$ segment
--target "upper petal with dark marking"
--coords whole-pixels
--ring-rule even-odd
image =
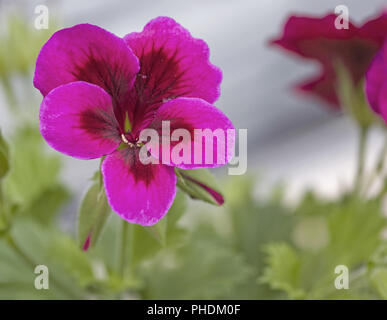
[[[124,105],[139,68],[138,60],[129,47],[125,44],[124,40],[105,30],[97,26],[86,24],[81,24],[72,27],[58,31],[48,40],[41,50],[37,60],[34,78],[34,85],[45,96],[53,89],[61,85],[75,81],[85,81],[99,86],[112,96],[116,116],[122,123],[124,115]]]
[[[141,68],[135,82],[135,88],[137,95],[137,103],[134,121],[138,123],[146,120],[164,101],[178,97],[194,97],[201,98],[211,103],[215,102],[220,94],[220,85],[222,77],[221,70],[209,62],[209,48],[203,40],[192,37],[189,32],[172,19],[165,17],[159,17],[149,22],[141,33],[129,33],[124,39],[139,59]]]

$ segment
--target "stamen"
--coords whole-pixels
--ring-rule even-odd
[[[124,143],[131,147],[135,146],[134,145],[134,144],[128,141],[124,134],[121,134],[121,138]]]
[[[126,138],[124,134],[121,134],[122,141],[126,144],[130,143],[129,142]]]

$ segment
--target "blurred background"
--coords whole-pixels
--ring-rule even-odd
[[[307,270],[316,270],[318,251],[311,253],[310,248],[319,249],[328,242],[330,221],[321,223],[329,228],[322,227],[319,219],[296,219],[290,223],[288,231],[278,230],[277,226],[286,228],[289,215],[261,217],[266,222],[249,231],[245,230],[252,221],[249,217],[243,223],[232,219],[235,213],[244,210],[270,212],[273,198],[282,196],[302,211],[306,208],[316,206],[319,213],[335,210],[326,202],[341,197],[341,192],[351,187],[356,164],[357,128],[349,118],[320,101],[299,96],[291,89],[292,85],[317,73],[319,66],[315,63],[302,60],[269,46],[268,41],[281,35],[284,23],[289,16],[295,14],[322,16],[343,4],[349,7],[350,19],[358,23],[377,15],[386,4],[385,0],[356,1],[260,0],[235,1],[231,0],[193,1],[165,0],[156,1],[92,0],[42,1],[0,0],[0,35],[5,43],[0,43],[2,54],[13,55],[5,39],[9,33],[9,17],[21,17],[25,30],[30,30],[36,42],[27,35],[19,34],[21,40],[13,39],[21,45],[13,47],[19,58],[26,52],[27,70],[7,74],[7,83],[12,86],[19,110],[17,114],[5,105],[10,103],[5,85],[0,89],[0,124],[4,137],[16,136],[22,129],[18,123],[27,120],[37,123],[38,110],[41,99],[40,93],[31,86],[35,57],[28,57],[28,51],[37,52],[53,30],[85,22],[98,25],[120,36],[133,31],[140,31],[149,20],[158,16],[170,16],[189,30],[194,37],[205,39],[210,48],[211,62],[223,70],[223,79],[220,99],[215,103],[233,122],[236,128],[248,128],[248,177],[236,177],[225,184],[226,194],[230,196],[230,219],[222,219],[224,208],[211,208],[206,204],[189,203],[189,212],[182,223],[188,226],[199,216],[210,216],[220,234],[225,234],[236,225],[240,233],[260,237],[267,228],[269,242],[272,228],[280,235],[275,241],[288,239],[288,233],[296,243],[307,243],[306,250],[312,257],[305,264]],[[62,230],[73,233],[79,205],[91,178],[99,165],[98,161],[82,161],[60,155],[62,166],[58,171],[59,180],[71,195],[61,209],[60,222]],[[164,278],[148,280],[150,284],[143,293],[143,297],[173,298],[180,295],[178,289],[163,297],[162,289],[170,279],[167,270]],[[236,270],[242,269],[239,279],[224,288],[225,292],[240,286],[251,276],[251,267],[239,266],[245,258],[227,252],[219,261],[234,260]],[[324,287],[311,281],[301,290],[297,285],[283,285],[277,278],[269,285],[276,290],[282,290],[292,297],[305,297],[305,292],[314,286]],[[34,31],[35,7],[41,4],[48,6],[51,31]],[[380,128],[372,130],[368,147],[368,165],[372,164],[383,141],[384,134]],[[273,257],[279,252],[284,254],[284,260],[295,262],[290,269],[302,263],[288,247],[280,246],[268,249],[272,267],[282,262]],[[272,298],[272,292],[258,293],[245,287],[237,298]],[[304,195],[310,188],[325,200],[317,203]],[[240,240],[247,256],[256,244],[245,238]],[[364,255],[354,262],[355,267],[369,260],[371,249],[367,247]],[[213,286],[219,289],[233,271],[225,270],[224,278],[217,279]],[[214,293],[210,287],[204,298],[228,297],[231,295]],[[264,258],[254,254],[251,264],[262,266]],[[190,251],[204,254],[205,248],[215,245],[210,243]],[[274,211],[280,215],[287,210],[281,201]],[[375,224],[368,229],[370,235],[383,230],[383,225],[374,228]],[[365,217],[360,216],[357,226],[350,230],[356,235]],[[183,281],[186,273],[182,267],[175,277]],[[42,152],[59,156],[44,144]],[[307,297],[331,297],[325,292],[313,294]],[[270,199],[263,203],[256,203],[263,193]],[[193,290],[183,297],[202,297]],[[361,205],[351,203],[346,210],[352,211]],[[227,237],[220,242],[229,247],[232,241]],[[217,173],[221,180],[226,171],[220,168]],[[333,264],[340,260],[328,254]],[[286,191],[278,187],[278,183],[286,184]],[[372,249],[377,248],[379,240],[375,240]],[[204,229],[201,238],[208,239]],[[267,271],[266,279],[274,275]],[[7,62],[0,67],[7,69]],[[347,248],[354,248],[352,241]],[[187,273],[190,261],[187,257]],[[253,275],[255,282],[260,276]],[[364,207],[366,213],[370,207]]]
[[[48,5],[51,19],[64,27],[85,22],[96,24],[120,36],[135,30],[139,32],[149,20],[160,15],[170,16],[190,30],[193,36],[205,39],[211,49],[211,61],[223,70],[222,95],[216,104],[232,119],[236,127],[248,129],[249,170],[258,170],[268,183],[285,178],[292,186],[291,191],[296,195],[307,185],[317,188],[327,195],[334,196],[337,192],[338,185],[350,183],[354,166],[353,155],[356,151],[356,134],[350,121],[319,101],[298,96],[291,88],[294,84],[317,73],[318,64],[284,55],[278,48],[268,47],[268,41],[279,36],[286,18],[293,14],[300,14],[321,16],[333,10],[338,4],[348,5],[350,18],[359,23],[377,14],[386,3],[382,0],[374,0],[370,2],[329,0],[323,1],[291,0],[267,1],[246,0],[242,1],[180,1],[176,0],[144,1],[97,0],[93,1],[20,1],[2,0],[0,13],[3,26],[6,16],[11,12],[23,12],[32,29],[36,15],[33,11],[38,4]],[[83,190],[87,179],[96,168],[88,163],[68,158],[66,164],[65,179],[68,184],[77,191]],[[6,130],[13,130],[3,107],[0,116],[0,126]],[[381,144],[380,136],[376,132],[372,138],[375,145]]]

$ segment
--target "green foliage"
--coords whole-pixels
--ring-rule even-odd
[[[105,192],[99,181],[96,181],[88,190],[82,202],[80,209],[78,221],[78,244],[80,248],[93,248],[97,242],[101,232],[106,223],[111,211],[110,207],[107,202]]]
[[[174,202],[166,217],[154,226],[150,227],[145,227],[137,225],[131,225],[131,233],[127,240],[127,247],[130,252],[128,257],[131,268],[137,268],[143,263],[152,258],[161,250],[167,247],[172,248],[181,246],[185,242],[185,238],[187,230],[178,225],[179,220],[186,208],[186,196],[179,192],[176,197]],[[115,214],[113,214],[107,225],[105,230],[101,237],[101,241],[95,250],[97,256],[101,256],[103,261],[106,261],[110,270],[115,270],[116,252],[111,248],[117,248],[118,241],[116,240],[119,235],[117,232],[121,219]]]
[[[36,59],[41,47],[52,32],[54,25],[50,22],[51,28],[46,30],[38,30],[30,26],[28,19],[19,15],[14,14],[9,16],[6,21],[6,27],[3,32],[0,33],[0,42],[2,45],[0,48],[0,78],[5,79],[15,72],[27,74],[30,70],[31,66],[35,63]]]
[[[223,241],[213,235],[215,230],[207,230],[205,226],[201,226],[190,236],[192,237],[186,246],[177,249],[173,251],[167,250],[160,253],[143,271],[146,285],[143,294],[145,299],[224,299],[232,297],[237,298],[235,289],[247,280],[251,272],[250,268],[241,255],[235,251]]]
[[[267,265],[260,280],[264,283],[268,283],[274,290],[282,290],[286,292],[290,298],[301,298],[305,297],[305,292],[300,288],[301,264],[302,262],[300,257],[294,249],[285,243],[274,243],[266,246],[265,251],[267,255]]]
[[[22,256],[18,251],[12,250],[12,246],[8,245],[7,239],[3,238],[0,242],[0,299],[79,299],[84,297],[84,292],[81,286],[77,283],[76,278],[66,272],[67,266],[72,263],[77,267],[71,270],[80,274],[83,272],[81,260],[74,253],[77,248],[73,246],[67,246],[70,242],[68,237],[54,230],[48,229],[26,219],[14,225],[12,231],[12,237],[17,246],[25,253]],[[45,265],[49,268],[50,280],[50,290],[36,290],[34,286],[34,280],[36,276],[34,270],[37,265]]]
[[[387,243],[382,243],[372,256],[369,262],[368,269],[368,276],[371,282],[372,286],[380,296],[380,297],[387,300]]]
[[[30,105],[31,90],[28,90],[31,86],[31,74],[32,68],[35,62],[40,49],[56,27],[52,17],[50,20],[50,29],[37,30],[30,25],[30,21],[26,17],[19,14],[12,14],[4,19],[2,25],[4,26],[0,32],[0,84],[7,100],[7,106],[13,111],[20,111],[21,107],[21,97],[27,92],[28,98],[26,102]],[[12,82],[16,77],[25,85],[27,90],[20,91],[17,94]],[[17,114],[22,118],[26,112]],[[24,111],[29,109],[25,108]]]
[[[290,241],[294,220],[291,214],[291,210],[282,204],[282,187],[278,187],[274,188],[272,193],[267,201],[260,201],[254,197],[254,192],[255,186],[253,177],[243,176],[238,177],[234,177],[225,183],[227,203],[227,207],[231,222],[232,227],[231,242],[238,252],[242,253],[251,266],[254,272],[251,277],[240,289],[239,293],[243,299],[260,299],[283,298],[281,293],[270,290],[266,284],[257,284],[257,279],[262,275],[265,264],[265,254],[264,249],[268,244],[273,242]]]
[[[387,250],[380,234],[387,225],[382,213],[380,198],[368,200],[348,195],[333,201],[324,200],[312,192],[307,192],[296,208],[290,208],[283,199],[285,186],[274,187],[267,198],[256,197],[256,188],[253,177],[233,177],[223,182],[226,205],[218,209],[221,214],[214,225],[207,222],[196,223],[187,228],[182,221],[183,213],[196,208],[183,192],[179,192],[169,213],[154,227],[131,225],[124,247],[125,270],[120,271],[121,249],[119,227],[123,222],[115,213],[107,220],[110,211],[101,184],[100,173],[96,176],[82,203],[79,219],[78,241],[60,232],[54,222],[63,205],[71,196],[58,178],[61,164],[57,157],[47,153],[36,129],[27,127],[10,139],[9,161],[10,171],[3,180],[7,212],[11,219],[10,235],[19,250],[15,250],[5,235],[0,242],[0,298],[63,299],[84,299],[92,297],[106,299],[121,297],[152,299],[325,299],[365,299],[386,297]],[[32,272],[37,264],[48,265],[50,272],[50,290],[36,290],[31,286],[36,275]],[[350,290],[338,290],[334,288],[335,267],[340,264],[348,266],[350,273]],[[91,232],[92,249],[85,253],[79,248]],[[202,207],[211,216],[210,205]],[[98,245],[94,245],[100,234]]]
[[[48,154],[42,137],[37,129],[30,127],[25,127],[18,130],[17,135],[10,141],[12,162],[10,171],[4,181],[4,191],[7,198],[20,205],[25,206],[31,205],[43,192],[52,188],[57,183],[60,170],[60,160],[58,154]]]
[[[8,160],[9,154],[9,150],[8,145],[4,139],[0,130],[0,179],[4,178],[4,177],[9,170],[9,158]]]
[[[115,214],[107,221],[109,209],[98,177],[85,196],[79,218],[79,242],[58,231],[55,225],[47,223],[46,218],[51,221],[69,195],[59,181],[60,163],[56,157],[46,153],[35,131],[30,128],[24,140],[18,135],[12,139],[10,157],[11,170],[4,180],[8,202],[17,203],[18,219],[13,220],[11,236],[23,252],[28,254],[27,259],[12,250],[5,237],[0,243],[0,297],[25,298],[113,298],[124,293],[137,298],[154,299],[265,299],[298,298],[315,299],[386,298],[387,252],[380,234],[386,225],[379,200],[366,200],[351,195],[332,201],[321,199],[314,193],[308,191],[295,210],[288,207],[282,198],[284,187],[276,187],[265,200],[254,196],[256,188],[252,178],[234,177],[223,183],[227,200],[220,219],[228,222],[231,230],[223,230],[206,223],[195,224],[188,230],[180,222],[187,207],[185,193],[179,192],[169,214],[153,227],[130,226],[124,258],[127,266],[122,275],[119,271],[119,234],[118,229],[121,219]],[[49,292],[30,289],[34,278],[33,265],[47,264],[54,280]],[[335,267],[340,264],[348,266],[351,276],[349,291],[334,289]],[[91,231],[93,235],[101,235],[98,245],[87,254],[78,248]],[[24,183],[26,179],[35,187],[30,191]],[[23,180],[14,169],[25,172]]]
[[[264,282],[269,284],[273,289],[280,289],[286,292],[290,298],[298,298],[303,297],[311,299],[359,298],[373,298],[374,294],[363,270],[367,269],[367,264],[372,254],[382,242],[381,232],[386,225],[386,221],[381,211],[380,203],[371,200],[366,201],[354,197],[350,197],[334,202],[319,201],[315,196],[312,200],[309,194],[295,213],[294,217],[297,222],[291,244],[285,244],[275,245],[267,250],[268,264],[265,270]],[[350,274],[361,274],[358,279],[351,281],[349,290],[338,290],[333,286],[336,275],[334,271],[337,265],[344,265],[348,267]],[[314,224],[309,222],[314,218]],[[311,247],[310,242],[314,243]]]

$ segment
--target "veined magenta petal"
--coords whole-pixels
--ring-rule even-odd
[[[170,164],[163,159],[163,149],[166,147],[162,139],[159,157],[163,164],[172,165],[184,169],[190,169],[208,167],[218,167],[224,165],[230,161],[233,156],[235,139],[235,128],[229,119],[217,108],[202,99],[196,98],[178,98],[169,101],[162,105],[156,113],[153,121],[149,127],[157,130],[162,138],[165,132],[162,132],[162,125],[163,121],[169,121],[170,131],[173,140],[173,132],[178,129],[185,129],[189,134],[190,140],[185,144],[181,138],[179,141],[171,141],[170,146]],[[174,157],[174,149],[179,143],[182,147],[189,144],[190,154],[182,152],[182,162],[178,164]],[[209,161],[205,161],[208,154]]]
[[[222,78],[221,70],[209,62],[209,49],[206,43],[200,39],[193,38],[187,30],[170,18],[166,17],[159,17],[150,21],[140,33],[129,33],[124,39],[139,59],[141,68],[135,83],[135,88],[142,97],[142,101],[146,107],[138,108],[135,122],[139,123],[143,121],[151,111],[167,100],[179,97],[198,97],[212,103],[217,100],[220,94],[220,85]]]
[[[375,112],[380,113],[379,100],[381,89],[387,78],[387,46],[385,46],[377,55],[372,62],[371,65],[366,74],[366,78],[365,89],[367,98],[370,105]]]
[[[100,86],[113,96],[121,95],[132,87],[135,76],[139,69],[138,59],[133,53],[131,49],[125,44],[124,40],[101,28],[90,24],[80,24],[72,27],[56,31],[42,48],[37,59],[34,80],[34,85],[45,96],[53,89],[63,84],[75,81],[86,81]]]
[[[134,148],[125,148],[127,149],[118,150],[106,157],[102,164],[102,171],[105,189],[108,201],[113,210],[121,217],[129,222],[146,226],[152,225],[158,222],[168,211],[172,204],[176,194],[176,175],[173,167],[156,164],[143,165],[139,160],[138,155],[138,150]]]
[[[79,81],[60,86],[52,91],[43,99],[40,110],[40,130],[42,135],[51,147],[61,152],[74,157],[82,159],[90,159],[97,158],[110,153],[116,149],[119,145],[121,140],[118,131],[118,125],[114,116],[111,97],[101,88],[95,85]]]

